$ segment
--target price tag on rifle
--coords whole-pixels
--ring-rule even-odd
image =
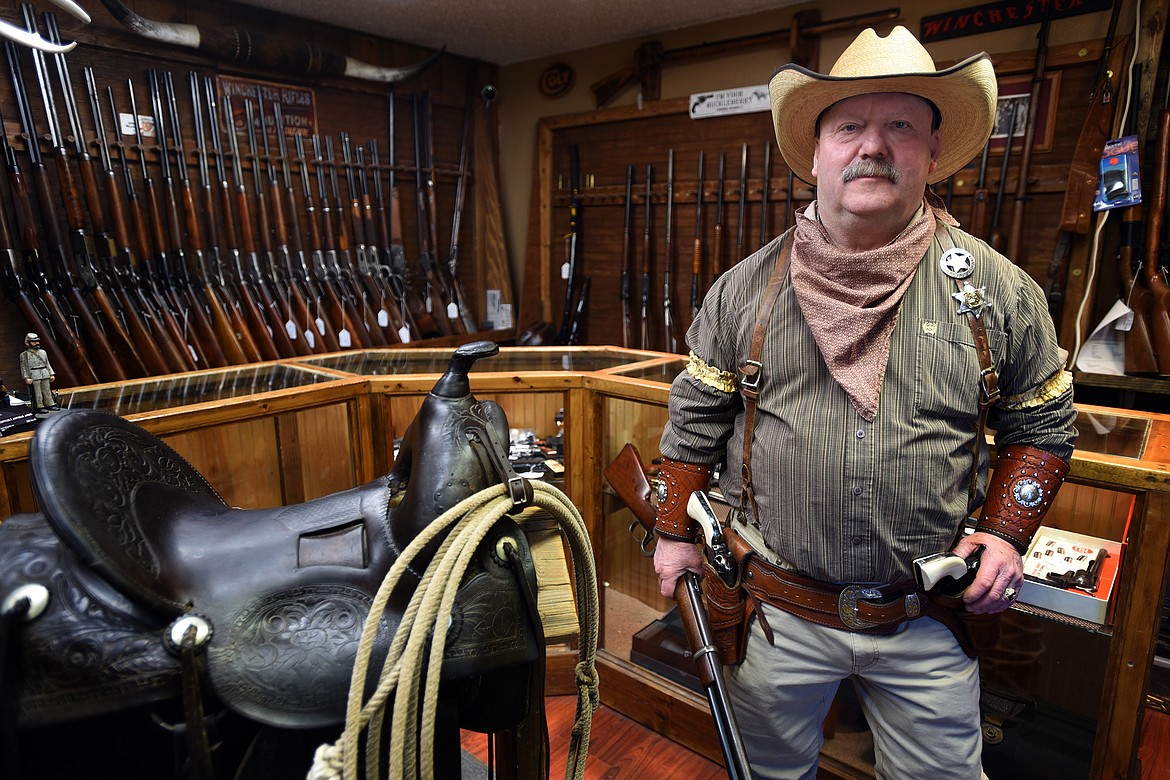
[[[383,308],[378,311],[377,316],[378,326],[384,328],[388,326],[390,322],[388,312]]]
[[[454,302],[452,302],[447,305],[447,318],[453,320],[459,318],[459,310],[457,304]]]
[[[567,261],[561,265],[561,280],[568,280],[570,277],[571,265]]]
[[[298,337],[298,330],[294,322],[291,319],[285,322],[285,329],[289,339],[295,341]]]
[[[307,329],[304,331],[304,335],[306,342],[310,349],[315,349],[315,336],[311,329]]]
[[[405,324],[397,330],[400,341],[404,344],[410,343],[411,335],[409,327]]]
[[[326,326],[325,322],[322,318],[318,317],[315,321],[316,327],[319,334],[323,336],[325,333],[325,328]]]
[[[350,332],[344,328],[338,332],[338,338],[339,346],[343,348],[349,348],[352,344]]]

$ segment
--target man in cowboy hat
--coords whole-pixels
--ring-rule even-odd
[[[685,498],[705,486],[714,466],[721,464],[719,485],[733,507],[730,526],[754,552],[739,562],[750,626],[742,661],[730,668],[728,684],[756,778],[814,778],[822,740],[821,723],[843,678],[852,677],[874,737],[878,777],[980,778],[978,625],[1010,606],[1023,584],[1021,557],[1065,476],[1075,437],[1071,377],[1065,370],[1043,294],[1025,272],[960,228],[928,186],[960,170],[982,149],[990,134],[997,96],[995,71],[984,53],[942,71],[908,30],[899,26],[884,38],[867,29],[848,47],[827,76],[790,64],[777,71],[769,86],[780,152],[798,177],[816,185],[817,199],[798,214],[794,227],[719,278],[687,335],[691,359],[672,387],[661,447],[666,500],[658,504],[656,565],[663,594],[670,595],[681,571],[703,568]],[[982,562],[969,585],[948,602],[914,582],[915,559],[944,551]],[[996,431],[997,461],[989,482],[984,425]],[[966,521],[984,504],[972,531]]]
[[[59,408],[52,398],[51,384],[55,379],[55,373],[51,366],[47,353],[40,345],[39,334],[29,332],[24,341],[26,348],[20,355],[19,360],[22,377],[30,388],[30,396],[35,411],[55,410]]]

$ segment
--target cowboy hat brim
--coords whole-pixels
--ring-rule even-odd
[[[983,150],[993,128],[998,94],[994,69],[988,55],[981,53],[949,68],[937,72],[847,77],[820,74],[794,64],[783,66],[772,78],[769,85],[775,131],[780,150],[795,175],[809,183],[815,183],[812,171],[817,122],[822,112],[838,101],[860,95],[878,93],[906,93],[919,96],[933,103],[942,118],[939,130],[940,153],[935,170],[927,180],[932,184],[947,178],[962,168]]]

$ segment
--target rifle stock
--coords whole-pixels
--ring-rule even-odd
[[[1145,281],[1150,294],[1146,311],[1158,376],[1170,376],[1170,289],[1162,275],[1159,260],[1159,245],[1167,200],[1168,168],[1170,161],[1170,84],[1168,84],[1166,103],[1159,115],[1154,168],[1154,179],[1147,218],[1146,253],[1144,268]]]

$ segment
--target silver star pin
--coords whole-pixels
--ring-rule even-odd
[[[973,273],[974,263],[972,255],[964,249],[955,247],[945,252],[940,259],[940,268],[948,277],[961,280],[967,278]]]
[[[960,314],[971,313],[977,317],[981,314],[981,310],[984,306],[991,307],[991,303],[986,300],[986,287],[975,288],[970,283],[965,283],[961,292],[952,293],[952,297],[959,301],[961,305],[957,312]]]

